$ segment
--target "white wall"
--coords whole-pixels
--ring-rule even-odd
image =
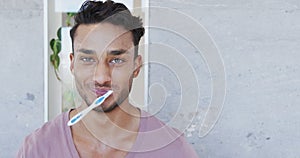
[[[180,0],[150,0],[150,6],[168,7],[183,12],[199,21],[208,31],[218,46],[225,65],[227,86],[226,91],[226,99],[222,113],[214,129],[204,138],[198,138],[197,129],[189,139],[202,158],[263,158],[267,157],[278,158],[292,158],[299,157],[300,135],[300,98],[300,67],[299,63],[300,55],[300,9],[300,0],[253,0],[249,1],[231,0],[224,1],[216,0],[207,0],[203,1],[193,0],[186,1]],[[195,69],[199,69],[198,75],[202,92],[199,109],[207,106],[209,97],[205,91],[210,89],[206,85],[207,74],[201,60],[199,53],[178,41],[176,35],[160,30],[152,30],[150,34],[150,43],[161,42],[167,45],[175,46],[194,63],[201,62],[195,65]],[[164,81],[166,86],[175,86],[177,81],[173,79],[161,69],[153,67],[150,71],[150,81]],[[175,21],[184,31],[186,23],[180,23],[180,19],[175,16],[170,19],[159,19],[163,21],[168,20]],[[178,89],[170,94],[167,103],[173,105],[178,93]],[[165,16],[153,17],[154,12],[150,12],[150,18],[162,18]],[[154,51],[155,55],[166,53]],[[149,54],[151,61],[151,48]],[[197,30],[189,30],[193,33]]]
[[[1,93],[0,98],[0,110],[1,114],[0,121],[1,130],[0,135],[0,157],[15,157],[16,150],[20,147],[20,143],[23,141],[24,137],[38,127],[43,123],[43,108],[44,104],[43,79],[44,72],[43,63],[43,4],[41,0],[0,0],[0,53],[0,61],[1,65],[0,72],[0,89]]]

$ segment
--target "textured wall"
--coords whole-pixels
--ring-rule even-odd
[[[1,130],[0,135],[0,157],[6,158],[15,156],[16,151],[20,146],[20,144],[26,135],[38,127],[43,123],[43,94],[43,25],[43,0],[0,0],[0,32],[1,36],[0,41],[0,61],[1,65],[0,72],[0,89],[1,93],[0,98],[0,110],[1,114],[0,121]]]
[[[225,1],[209,0],[200,1],[196,0],[150,0],[151,6],[168,7],[185,13],[194,18],[206,28],[216,43],[223,59],[226,72],[226,98],[221,116],[213,130],[202,139],[197,136],[197,128],[189,139],[202,158],[248,158],[257,157],[261,158],[270,157],[279,158],[283,157],[294,158],[299,157],[300,132],[300,67],[299,63],[300,55],[300,0],[255,0],[249,1],[229,0]],[[197,72],[201,92],[199,109],[208,106],[210,77],[202,58],[196,49],[188,47],[181,38],[169,31],[152,28],[150,34],[150,43],[171,46],[167,48],[150,47],[150,59],[160,57],[167,61],[175,61],[178,59],[165,55],[172,52],[171,48],[174,47],[185,56],[190,63],[194,63],[193,67]],[[180,86],[175,74],[169,71],[159,64],[150,64],[150,84],[159,83],[165,88],[165,92],[161,92],[159,86],[154,85],[151,98],[160,98],[165,95],[161,102],[152,102],[150,106],[164,105],[166,109],[162,108],[169,117],[160,117],[168,121],[175,113],[178,106],[176,101],[180,95]],[[158,18],[163,22],[167,20],[178,21],[173,24],[180,25],[184,31],[186,23],[181,23],[177,16],[169,19],[163,19],[164,15],[153,18],[154,13],[150,11],[150,19]],[[177,64],[184,66],[181,61]]]

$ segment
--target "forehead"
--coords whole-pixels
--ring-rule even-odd
[[[132,33],[121,26],[114,25],[109,23],[99,23],[95,24],[83,24],[79,25],[76,31],[75,37],[74,40],[74,45],[75,53],[78,49],[85,48],[97,51],[103,51],[106,49],[122,49],[126,50],[133,49],[133,40]]]

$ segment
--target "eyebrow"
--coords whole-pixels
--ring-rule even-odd
[[[124,49],[119,49],[121,50],[112,50],[107,52],[108,55],[121,55],[127,53],[128,51]]]
[[[128,53],[128,51],[124,49],[119,49],[121,50],[112,50],[107,52],[108,55],[121,55],[127,53]],[[85,54],[96,54],[96,51],[82,48],[77,51]]]
[[[96,51],[92,50],[89,50],[87,49],[82,48],[77,51],[80,52],[81,52],[85,54],[96,54]]]

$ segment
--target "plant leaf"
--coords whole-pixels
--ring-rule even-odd
[[[56,69],[57,69],[57,71],[60,63],[60,57],[57,55],[52,54],[50,57],[51,62],[55,70]]]
[[[58,55],[61,50],[61,41],[57,39],[54,41],[53,50],[53,54]]]
[[[77,14],[73,12],[68,12],[67,15],[68,17],[72,17]]]
[[[57,32],[57,36],[60,41],[61,41],[61,31],[62,27],[60,27]]]
[[[53,63],[55,59],[55,58],[54,54],[51,54],[50,56],[50,60],[52,64],[53,64]]]
[[[50,43],[50,47],[52,51],[54,51],[54,47],[55,39],[51,39]]]
[[[67,15],[66,21],[65,21],[67,26],[71,26],[71,19],[75,14],[76,16],[76,13],[68,12]]]
[[[54,68],[58,70],[60,62],[60,59],[58,55],[56,55],[55,58],[54,64]]]

